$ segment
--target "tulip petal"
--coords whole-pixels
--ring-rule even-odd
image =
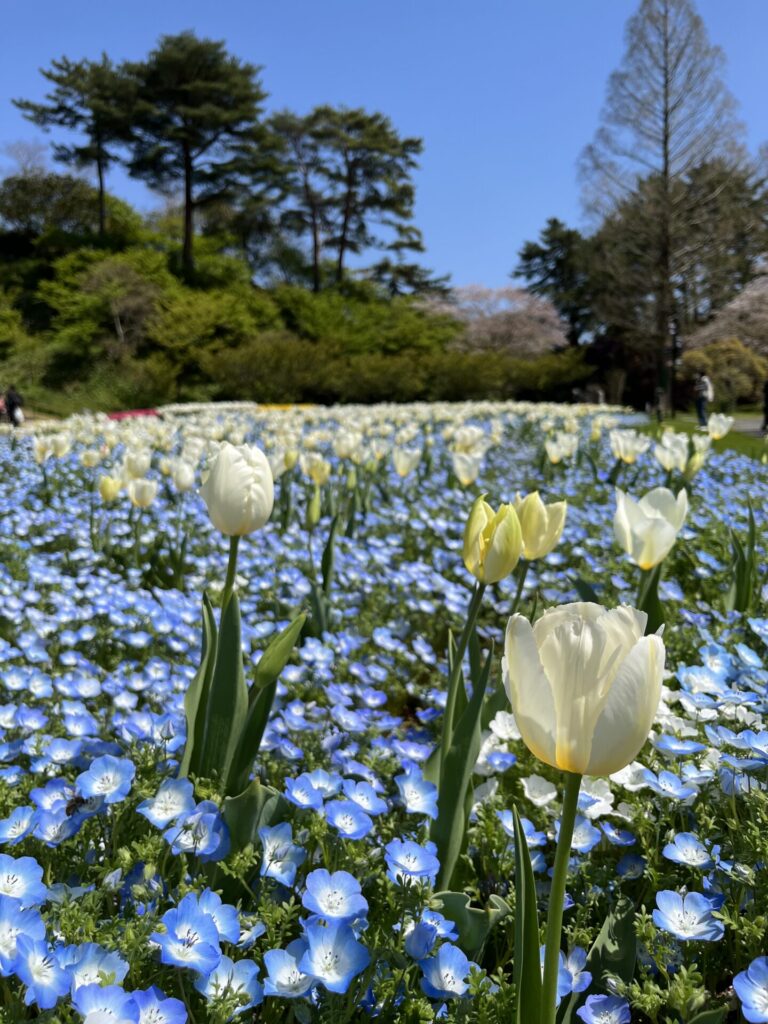
[[[659,703],[664,665],[664,643],[658,635],[651,635],[638,641],[620,666],[595,727],[586,772],[591,775],[607,775],[618,771],[634,759],[647,739]]]
[[[545,763],[555,766],[555,710],[551,686],[542,666],[532,628],[527,619],[520,615],[515,615],[510,618],[506,629],[504,686],[512,708],[517,726],[526,745],[533,754]]]

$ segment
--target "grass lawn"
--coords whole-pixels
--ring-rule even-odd
[[[713,449],[718,452],[732,450],[759,460],[764,454],[768,454],[768,444],[766,440],[751,433],[744,433],[739,430],[740,425],[751,430],[755,429],[756,414],[736,413],[734,425],[726,436],[720,440],[713,442]],[[654,420],[642,429],[656,438],[667,426],[677,431],[692,434],[699,430],[694,414],[678,413],[672,418],[665,418],[660,425]]]

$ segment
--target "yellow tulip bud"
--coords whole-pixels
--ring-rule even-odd
[[[482,583],[494,583],[509,575],[519,562],[523,544],[520,523],[513,505],[501,505],[496,514],[482,495],[474,503],[464,533],[463,561],[468,570]]]
[[[321,502],[320,487],[316,484],[314,488],[312,496],[307,506],[306,519],[306,526],[308,530],[312,530],[319,522],[321,515]]]
[[[122,488],[122,480],[109,476],[102,476],[99,481],[98,487],[100,496],[104,502],[110,503],[116,500]]]
[[[548,505],[543,502],[538,492],[534,491],[522,498],[516,495],[515,507],[521,527],[523,542],[523,555],[528,561],[548,555],[559,542],[565,522],[567,507],[566,501],[556,502]]]

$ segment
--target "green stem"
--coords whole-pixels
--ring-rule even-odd
[[[572,839],[582,775],[566,772],[562,814],[551,887],[547,921],[542,996],[541,1024],[555,1024],[557,983],[562,932],[563,906]]]
[[[239,536],[231,536],[230,540],[229,555],[225,583],[222,599],[222,611],[226,606],[232,593],[234,587],[236,572],[238,551],[240,538]]]
[[[528,560],[521,558],[519,562],[517,571],[518,575],[518,584],[510,615],[517,613],[522,596],[523,590],[530,564]]]
[[[475,627],[486,584],[476,581],[468,609],[465,624],[456,649],[454,661],[448,682],[446,707],[443,720],[443,735],[446,751],[453,733],[453,723],[457,694],[457,688],[463,660],[471,634]]]

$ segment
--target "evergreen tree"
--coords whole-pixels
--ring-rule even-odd
[[[182,264],[187,277],[194,272],[193,242],[195,210],[234,194],[243,187],[244,175],[265,132],[258,120],[266,94],[260,84],[257,68],[227,53],[223,42],[197,38],[191,31],[163,37],[145,61],[124,66],[135,88],[136,100],[132,116],[130,173],[162,192],[173,193],[180,185],[183,191],[184,225]]]
[[[43,104],[21,99],[13,101],[29,120],[47,130],[58,126],[85,135],[83,143],[54,143],[54,153],[57,160],[81,168],[95,165],[98,184],[98,219],[100,236],[105,232],[107,215],[105,177],[108,167],[116,158],[113,147],[124,135],[126,110],[130,103],[126,91],[127,83],[105,53],[99,63],[86,60],[75,62],[63,57],[42,73],[54,87]]]
[[[519,263],[513,275],[523,277],[532,293],[550,300],[566,323],[568,340],[571,345],[577,345],[583,335],[591,326],[592,316],[590,293],[590,266],[591,252],[588,240],[577,230],[569,228],[557,218],[550,218],[537,241],[526,241],[519,253]]]

